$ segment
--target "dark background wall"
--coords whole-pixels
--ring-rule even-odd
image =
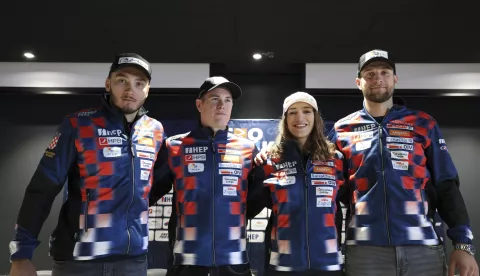
[[[42,155],[63,115],[81,108],[98,106],[102,89],[85,90],[83,95],[39,95],[24,93],[20,90],[0,89],[0,130],[0,183],[2,190],[0,197],[3,206],[0,210],[2,221],[0,225],[0,274],[8,272],[10,267],[8,245],[13,236],[15,220],[18,213],[25,189]],[[426,111],[436,118],[440,125],[460,175],[461,187],[470,215],[474,232],[480,235],[480,218],[479,213],[480,203],[476,197],[480,192],[477,182],[480,177],[480,171],[477,166],[480,154],[480,115],[480,97],[412,97],[404,97],[409,107]],[[280,116],[283,100],[290,93],[300,90],[303,86],[304,78],[302,74],[288,74],[255,75],[225,74],[225,76],[241,85],[244,91],[244,96],[234,103],[233,119],[277,118]],[[149,115],[160,120],[165,119],[197,118],[197,112],[195,108],[195,90],[153,90],[145,106],[150,110]],[[323,113],[324,120],[334,121],[362,107],[362,97],[358,90],[342,91],[312,90]],[[61,193],[54,204],[52,211],[43,228],[39,238],[42,242],[35,252],[33,260],[38,269],[50,269],[50,259],[48,255],[48,238],[56,223],[61,203]],[[412,95],[411,91],[404,93],[398,89],[397,94]],[[480,243],[476,242],[477,248]]]

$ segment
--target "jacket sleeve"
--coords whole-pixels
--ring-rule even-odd
[[[10,243],[10,260],[23,259],[31,259],[35,248],[39,245],[38,235],[43,225],[51,210],[52,205],[56,197],[63,187],[69,172],[76,158],[75,136],[72,125],[66,116],[57,130],[52,140],[41,159],[39,164],[31,180],[26,189],[15,227],[15,237]]]
[[[248,183],[247,206],[247,219],[253,218],[261,212],[265,207],[272,208],[271,200],[270,198],[269,189],[264,186],[264,181],[266,177],[263,165],[257,166],[254,164],[253,159],[259,151],[255,149],[252,156],[252,162],[254,167],[251,171],[248,178]]]
[[[168,150],[166,142],[166,139],[164,139],[161,147],[157,156],[154,166],[154,179],[152,187],[150,194],[149,202],[149,206],[153,205],[160,199],[164,196],[172,189],[174,178],[173,174],[170,168],[168,154]]]
[[[459,189],[459,183],[458,174],[441,133],[437,123],[434,121],[429,133],[425,150],[425,154],[427,159],[427,167],[430,173],[432,185],[437,198],[436,205],[440,216],[448,226],[447,234],[453,243],[465,243],[472,244],[473,236],[470,226],[469,216],[462,196]]]

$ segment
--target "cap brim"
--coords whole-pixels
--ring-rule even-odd
[[[115,72],[123,68],[130,67],[134,67],[138,69],[143,72],[148,79],[151,80],[151,76],[149,72],[143,67],[137,64],[131,63],[124,63],[126,64],[121,64],[115,68],[116,69],[111,71],[111,72]]]
[[[393,70],[395,67],[395,63],[392,61],[383,57],[375,57],[368,60],[368,61],[363,64],[359,71],[359,73],[368,65],[373,62],[378,61],[384,62],[390,65],[392,68]]]
[[[220,87],[224,87],[228,89],[232,95],[232,98],[235,99],[239,98],[242,94],[242,91],[240,87],[236,84],[232,82],[226,82],[224,83],[218,84],[214,86],[207,91],[206,92],[208,92],[216,88]],[[204,94],[205,92],[204,93],[201,94]]]

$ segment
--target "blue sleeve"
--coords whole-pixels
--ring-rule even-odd
[[[446,143],[440,131],[438,124],[436,122],[429,132],[428,142],[425,152],[427,160],[427,167],[431,175],[431,181],[435,191],[437,200],[434,204],[437,208],[439,214],[442,219],[448,225],[447,236],[455,243],[463,243],[472,244],[473,236],[470,226],[469,216],[462,196],[459,189],[459,181],[458,174],[448,150]]]
[[[15,236],[10,245],[11,260],[20,259],[31,259],[34,249],[39,245],[38,236],[40,231],[51,210],[52,205],[57,195],[62,189],[76,157],[76,153],[74,133],[72,126],[69,119],[65,118],[55,133],[53,138],[44,153],[37,168],[26,189],[25,193],[15,227]]]

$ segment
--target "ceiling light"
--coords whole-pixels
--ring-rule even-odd
[[[253,53],[253,58],[256,60],[258,60],[262,58],[262,55],[259,53],[255,53],[254,55]]]
[[[73,94],[72,92],[68,91],[42,91],[42,94],[53,95],[68,95]]]
[[[26,59],[31,59],[35,57],[35,55],[29,52],[25,52],[24,55],[24,57],[28,58]]]
[[[475,96],[475,93],[467,92],[453,92],[451,93],[442,93],[443,96],[467,96],[465,97],[470,96]]]

